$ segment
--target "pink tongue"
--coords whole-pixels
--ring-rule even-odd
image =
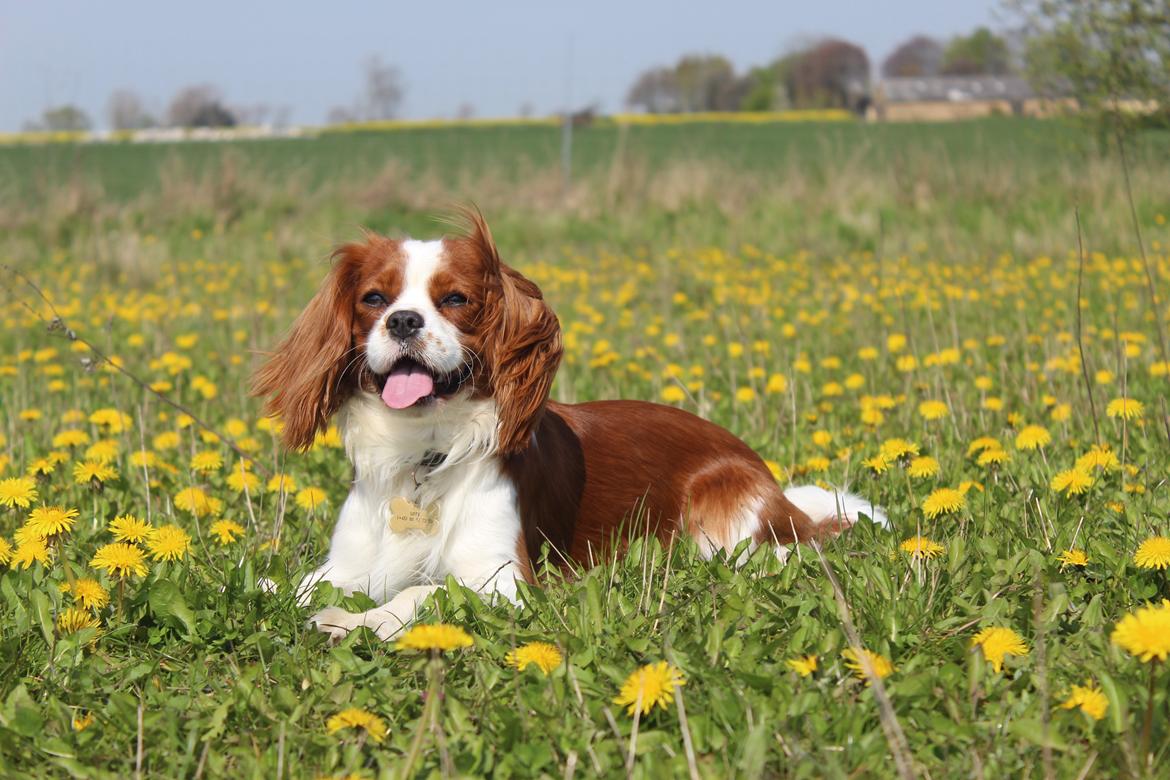
[[[388,377],[381,396],[386,405],[394,409],[402,409],[410,407],[421,399],[432,394],[434,390],[434,384],[431,376],[416,366],[409,366],[392,372]]]

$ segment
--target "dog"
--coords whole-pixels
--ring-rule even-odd
[[[252,393],[266,399],[265,411],[283,421],[283,443],[295,450],[306,450],[334,415],[354,471],[352,489],[342,507],[325,563],[303,580],[296,591],[303,604],[318,581],[325,580],[348,593],[363,591],[381,606],[359,614],[330,606],[310,621],[336,639],[364,625],[388,640],[412,621],[421,602],[449,576],[469,588],[516,602],[518,581],[535,583],[535,566],[545,544],[552,562],[588,566],[621,553],[623,531],[692,538],[706,557],[750,539],[749,547],[770,544],[783,554],[791,544],[835,535],[864,516],[888,526],[884,513],[857,496],[809,485],[782,490],[759,455],[729,431],[678,408],[639,401],[617,400],[570,404],[550,400],[550,389],[562,355],[560,323],[536,284],[502,262],[488,226],[478,211],[468,211],[463,232],[433,241],[397,240],[374,234],[336,249],[328,276],[283,340],[254,375]]]

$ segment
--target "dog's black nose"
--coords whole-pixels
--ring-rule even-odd
[[[390,314],[387,320],[387,327],[391,334],[399,339],[406,339],[412,336],[422,329],[424,322],[422,315],[412,310],[400,310]]]

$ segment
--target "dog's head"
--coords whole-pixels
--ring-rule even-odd
[[[499,453],[509,455],[523,450],[544,407],[562,351],[559,323],[534,283],[501,262],[488,227],[478,212],[467,213],[468,229],[461,235],[434,241],[394,240],[370,233],[363,242],[344,245],[335,252],[332,271],[279,346],[253,377],[253,394],[266,397],[266,411],[283,419],[285,444],[296,449],[306,449],[339,406],[355,392],[378,395],[390,414],[418,416],[436,414],[454,397],[493,398],[499,418]]]

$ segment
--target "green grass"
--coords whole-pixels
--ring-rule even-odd
[[[397,776],[421,726],[429,662],[360,632],[331,648],[292,601],[288,588],[322,556],[350,475],[342,450],[324,445],[302,456],[282,453],[245,390],[255,353],[271,348],[323,276],[326,251],[364,223],[431,235],[440,200],[480,192],[504,255],[540,284],[561,318],[567,353],[553,395],[567,401],[620,397],[660,400],[667,388],[687,387],[681,406],[735,430],[791,481],[846,484],[887,508],[894,532],[862,526],[827,545],[823,559],[841,585],[840,603],[818,555],[805,546],[781,566],[765,548],[743,567],[699,559],[692,545],[634,544],[625,559],[523,591],[524,608],[487,604],[458,586],[439,593],[423,617],[465,627],[476,644],[445,656],[439,720],[455,773],[521,777],[622,776],[632,744],[638,777],[685,776],[689,765],[678,706],[656,709],[637,724],[613,701],[626,677],[642,664],[666,659],[683,670],[687,729],[702,777],[893,777],[900,751],[919,776],[1164,776],[1170,739],[1166,664],[1142,664],[1109,639],[1116,623],[1140,605],[1170,596],[1167,572],[1137,567],[1132,556],[1146,537],[1170,534],[1164,360],[1117,165],[1077,131],[1058,124],[993,122],[945,126],[708,127],[632,129],[612,193],[615,132],[599,127],[579,134],[582,188],[566,203],[556,185],[557,137],[543,130],[439,131],[220,146],[0,149],[7,194],[0,258],[32,277],[75,331],[218,429],[255,449],[256,469],[290,474],[296,491],[239,493],[227,480],[239,463],[231,451],[130,381],[93,364],[46,323],[53,314],[16,280],[0,303],[0,480],[54,451],[67,453],[34,500],[80,510],[49,564],[0,566],[0,775],[109,777],[236,777]],[[88,564],[122,513],[184,528],[193,544],[181,562],[154,563],[123,587]],[[1138,141],[1134,176],[1140,223],[1164,309],[1170,275],[1166,166],[1155,135]],[[112,594],[94,629],[69,634],[55,624],[72,599],[60,586],[79,576],[97,577]],[[893,718],[883,727],[879,696],[844,665],[850,622],[863,646],[891,660],[896,670],[883,681]],[[1084,268],[1084,340],[1094,405],[1075,357],[1076,235],[1068,208],[1081,203],[1091,252]],[[1083,495],[1067,496],[1050,487],[1098,438],[1119,458]],[[98,489],[72,477],[91,445],[52,442],[67,428],[110,443],[117,474]],[[879,474],[862,463],[897,436],[939,462],[938,475],[912,478],[903,459]],[[996,673],[970,641],[986,626],[1013,628],[1030,648]],[[533,639],[559,644],[567,660],[549,676],[510,669],[504,654]],[[327,719],[350,706],[374,712],[389,728],[383,743],[326,728]],[[1109,705],[1102,721],[1058,707],[1086,679],[1099,686]],[[930,520],[921,505],[937,487],[967,487],[964,508]],[[996,469],[978,464],[968,445],[995,436],[1012,459]],[[175,506],[175,495],[196,485],[223,505],[205,516]],[[945,547],[939,558],[914,561],[898,546],[919,532]],[[1122,396],[1145,402],[1141,421],[1106,416],[1106,403]],[[246,528],[243,539],[222,547],[208,530],[222,516]],[[1053,440],[1040,451],[1015,444],[1025,424],[1044,425]],[[29,510],[0,507],[0,537],[12,542]],[[412,774],[441,775],[443,754],[430,740]],[[309,512],[295,498],[307,485],[325,489],[329,504]],[[130,416],[121,432],[87,419],[101,408]],[[818,672],[802,679],[785,662],[816,653]],[[931,422],[917,411],[922,400],[944,401],[949,415]],[[1073,546],[1087,552],[1087,567],[1062,566],[1057,555]],[[224,466],[198,474],[190,458],[210,450]],[[371,605],[321,588],[316,604]],[[1152,705],[1151,767],[1143,752],[1147,705]],[[144,447],[158,458],[145,472],[131,460]],[[262,593],[258,577],[275,578],[281,594]],[[383,157],[400,172],[377,183]],[[864,412],[877,400],[886,407],[879,422]],[[71,722],[88,712],[94,722],[78,732]]]

